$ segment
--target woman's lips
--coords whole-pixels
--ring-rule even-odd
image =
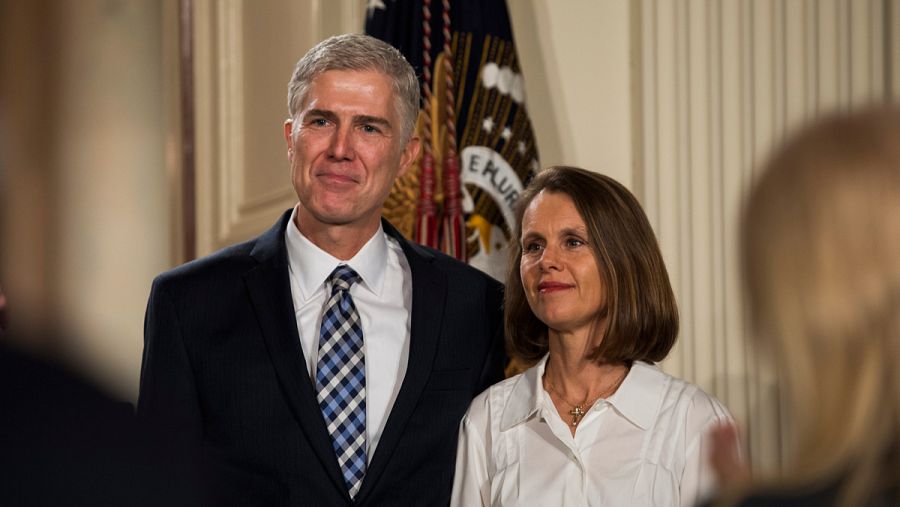
[[[556,282],[543,282],[538,285],[538,290],[542,293],[550,293],[557,292],[569,289],[573,287],[573,285],[564,283]]]

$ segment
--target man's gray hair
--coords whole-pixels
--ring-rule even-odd
[[[357,34],[344,34],[328,38],[313,47],[298,61],[288,84],[288,106],[290,117],[294,122],[294,133],[299,126],[299,114],[310,84],[318,75],[329,70],[362,71],[373,70],[385,74],[391,81],[394,94],[394,103],[402,123],[401,130],[404,140],[408,140],[414,130],[418,113],[420,97],[419,83],[412,67],[398,50],[385,42],[367,35]]]

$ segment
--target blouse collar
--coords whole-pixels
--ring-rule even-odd
[[[606,400],[618,413],[643,430],[650,428],[659,409],[665,387],[666,375],[655,365],[641,361],[635,361],[622,383],[615,393]],[[549,353],[545,355],[537,364],[527,370],[516,379],[501,417],[500,426],[501,431],[505,431],[528,420],[539,411],[544,404],[546,393],[541,382]]]

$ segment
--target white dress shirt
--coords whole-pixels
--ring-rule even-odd
[[[359,274],[361,281],[350,286],[350,294],[360,315],[363,333],[366,377],[366,413],[367,459],[370,462],[406,373],[409,353],[410,329],[410,312],[412,301],[411,271],[398,241],[385,235],[382,226],[352,259],[342,261],[332,256],[309,241],[297,228],[294,219],[296,207],[285,232],[293,303],[301,344],[310,378],[315,379],[318,357],[319,332],[326,303],[331,293],[330,284],[326,283],[328,277],[339,264],[347,264]]]
[[[610,398],[598,400],[580,422],[574,436],[559,415],[542,383],[547,357],[525,372],[494,385],[474,399],[461,424],[452,506],[691,506],[710,492],[714,485],[712,468],[707,462],[707,430],[716,422],[732,420],[730,414],[720,402],[693,385],[665,374],[655,366],[644,362],[635,362],[618,390]]]

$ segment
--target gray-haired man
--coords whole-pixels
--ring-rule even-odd
[[[275,505],[443,505],[449,502],[458,424],[472,397],[502,376],[502,287],[486,275],[437,252],[407,242],[379,213],[395,179],[415,162],[420,143],[414,132],[420,90],[412,69],[399,52],[377,39],[361,35],[342,35],[321,42],[299,61],[289,84],[289,113],[284,130],[298,204],[261,236],[164,273],[154,281],[147,312],[139,413],[170,426],[174,435],[197,447],[225,480],[223,501]]]

